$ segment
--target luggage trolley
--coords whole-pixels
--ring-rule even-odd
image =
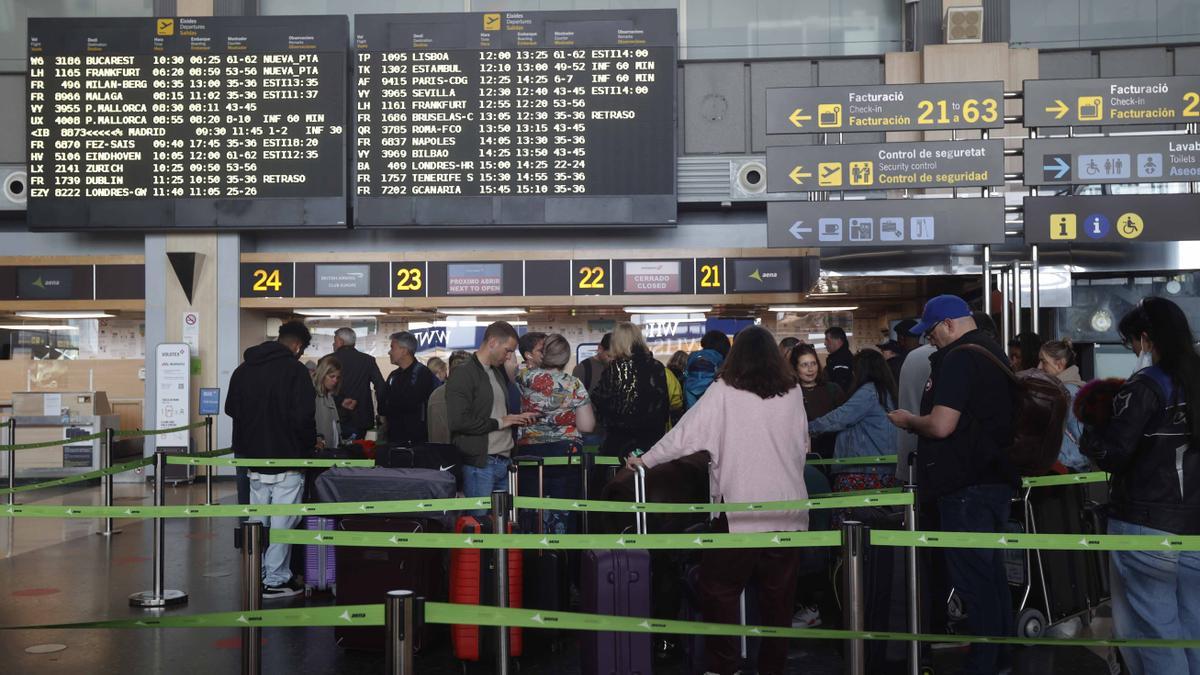
[[[1009,583],[1013,590],[1017,637],[1042,637],[1049,628],[1079,617],[1085,626],[1090,624],[1096,610],[1109,596],[1106,576],[1107,566],[1106,553],[1098,551],[1047,551],[1025,550],[1006,551],[1005,562]],[[1013,514],[1008,529],[1014,533],[1098,534],[1103,532],[1099,503],[1087,498],[1085,485],[1062,485],[1045,487],[1024,486],[1020,495],[1013,500]]]

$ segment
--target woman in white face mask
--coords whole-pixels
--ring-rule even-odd
[[[1183,310],[1168,299],[1148,297],[1120,321],[1119,328],[1124,344],[1137,354],[1139,367],[1114,396],[1109,420],[1086,426],[1079,443],[1082,452],[1111,474],[1107,533],[1118,535],[1153,535],[1155,539],[1177,535],[1200,535],[1200,408],[1200,357],[1195,350],[1193,334]],[[1173,639],[1200,635],[1200,551],[1113,551],[1110,555],[1114,632],[1118,638]],[[1120,648],[1132,675],[1167,673],[1200,675],[1200,649]]]

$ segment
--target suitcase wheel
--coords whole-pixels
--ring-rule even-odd
[[[1042,612],[1033,608],[1027,608],[1019,614],[1017,620],[1016,631],[1017,637],[1035,638],[1039,638],[1043,636],[1046,626],[1046,618]]]

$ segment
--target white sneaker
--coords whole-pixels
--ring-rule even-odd
[[[792,628],[812,628],[820,626],[822,622],[818,607],[814,606],[804,606],[795,612],[792,619]]]

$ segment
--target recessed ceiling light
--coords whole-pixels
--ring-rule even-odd
[[[858,309],[858,306],[829,306],[825,307],[815,306],[775,306],[769,307],[768,311],[775,312],[805,313],[822,312],[834,312],[853,311]]]
[[[38,331],[61,332],[78,331],[79,327],[56,324],[51,325],[43,324],[8,324],[6,325],[0,325],[0,329],[19,331]]]
[[[676,314],[705,313],[713,311],[711,306],[697,306],[693,307],[685,306],[628,306],[623,308],[623,311],[632,314]]]
[[[90,319],[111,318],[115,315],[101,311],[19,311],[14,314],[21,318],[44,319]]]
[[[312,309],[298,309],[294,310],[295,314],[303,316],[316,317],[341,318],[372,317],[384,315],[382,311],[375,309],[323,309],[316,308]]]
[[[523,308],[440,308],[436,311],[441,314],[449,315],[480,316],[493,316],[522,315],[528,312]]]

